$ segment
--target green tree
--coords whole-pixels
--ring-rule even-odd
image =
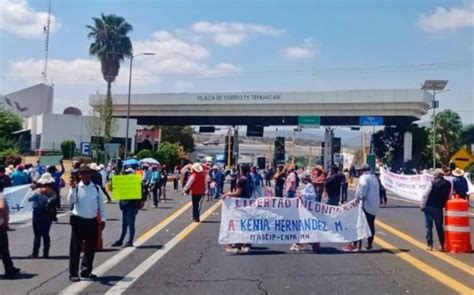
[[[413,136],[412,149],[412,161],[418,168],[428,166],[429,162],[428,148],[429,132],[425,127],[420,127],[416,124],[412,124],[407,129],[400,126],[390,127],[392,126],[387,126],[373,135],[374,152],[378,158],[382,160],[389,165],[397,169],[403,164],[403,155],[404,133],[407,131],[411,132]]]
[[[14,113],[0,106],[0,151],[15,148],[16,142],[11,133],[22,129],[22,122],[20,118]]]
[[[148,158],[153,157],[153,155],[152,151],[151,151],[147,149],[144,149],[142,150],[137,153],[136,152],[136,157],[140,159]]]
[[[161,126],[161,141],[164,142],[175,143],[175,144],[183,146],[184,151],[187,153],[193,152],[195,147],[192,127],[188,126]]]
[[[74,140],[66,140],[61,143],[61,148],[62,154],[65,159],[70,159],[74,156],[75,148],[76,150],[76,145]]]
[[[172,167],[178,163],[180,158],[179,155],[179,150],[180,148],[178,144],[174,143],[167,142],[163,142],[160,146],[158,152],[157,150],[155,158],[162,164],[166,164],[168,167]]]
[[[461,142],[462,122],[459,114],[451,110],[447,109],[438,113],[435,118],[436,124],[436,157],[437,163],[440,163],[442,165],[448,165],[451,157],[461,146]],[[430,132],[430,140],[429,149],[432,150],[432,132]]]
[[[111,85],[115,80],[119,73],[120,65],[126,57],[131,57],[133,53],[132,43],[128,35],[133,29],[132,25],[127,22],[125,18],[111,14],[107,15],[101,14],[100,18],[92,17],[94,25],[86,25],[89,30],[88,37],[93,40],[89,48],[89,53],[99,59],[101,64],[101,71],[104,79],[107,83],[107,94],[105,104],[106,107],[104,119],[104,133],[106,138],[112,138],[111,126],[112,124],[112,106],[113,106],[111,90]]]
[[[465,126],[464,126],[462,130],[461,137],[462,144],[468,145],[473,144],[474,144],[474,124],[470,124]]]

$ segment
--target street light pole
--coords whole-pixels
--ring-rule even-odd
[[[128,95],[127,106],[126,125],[126,136],[125,140],[124,159],[126,160],[128,156],[128,150],[129,130],[129,126],[131,98],[131,90],[132,76],[133,60],[135,56],[132,55],[130,58],[129,73],[129,80]]]
[[[433,116],[432,121],[432,145],[433,169],[437,168],[436,167],[436,117],[435,119],[436,113],[437,104],[436,97],[436,90],[440,91],[444,89],[446,86],[448,82],[448,80],[426,80],[423,84],[421,88],[423,90],[431,90],[433,91],[432,100]]]
[[[126,161],[128,154],[128,149],[129,143],[128,145],[129,135],[129,124],[130,116],[131,96],[132,75],[133,61],[133,59],[141,55],[155,55],[155,53],[147,52],[143,53],[141,53],[136,55],[132,55],[130,56],[129,75],[129,79],[128,96],[127,105],[126,126],[126,136],[125,140],[124,157]]]

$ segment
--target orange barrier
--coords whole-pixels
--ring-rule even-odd
[[[468,201],[460,198],[456,194],[452,199],[447,202],[445,213],[445,251],[455,253],[471,253],[472,251],[468,210]]]

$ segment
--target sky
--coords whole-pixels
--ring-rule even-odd
[[[332,90],[418,88],[425,79],[449,79],[447,91],[438,95],[441,109],[449,108],[459,113],[465,124],[474,123],[474,2],[465,0],[440,1],[436,0],[394,0],[250,1],[220,1],[96,0],[53,0],[47,78],[55,87],[55,112],[61,112],[68,106],[77,106],[85,113],[89,112],[88,100],[89,94],[106,93],[106,84],[101,75],[99,61],[87,53],[92,40],[88,39],[86,25],[92,24],[92,18],[104,13],[123,16],[135,28],[130,35],[134,48],[134,53],[153,52],[156,56],[141,56],[134,59],[132,92],[137,93],[171,92],[264,91],[321,91]],[[6,94],[42,82],[45,51],[45,35],[42,30],[46,22],[48,0],[0,0],[0,94]],[[116,93],[126,93],[128,86],[128,59],[122,66],[112,91]]]

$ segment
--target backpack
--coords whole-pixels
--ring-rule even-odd
[[[467,194],[468,190],[469,190],[467,181],[464,177],[460,176],[462,177],[455,177],[453,180],[453,186],[455,190],[455,192],[454,193],[459,195],[464,198]]]

